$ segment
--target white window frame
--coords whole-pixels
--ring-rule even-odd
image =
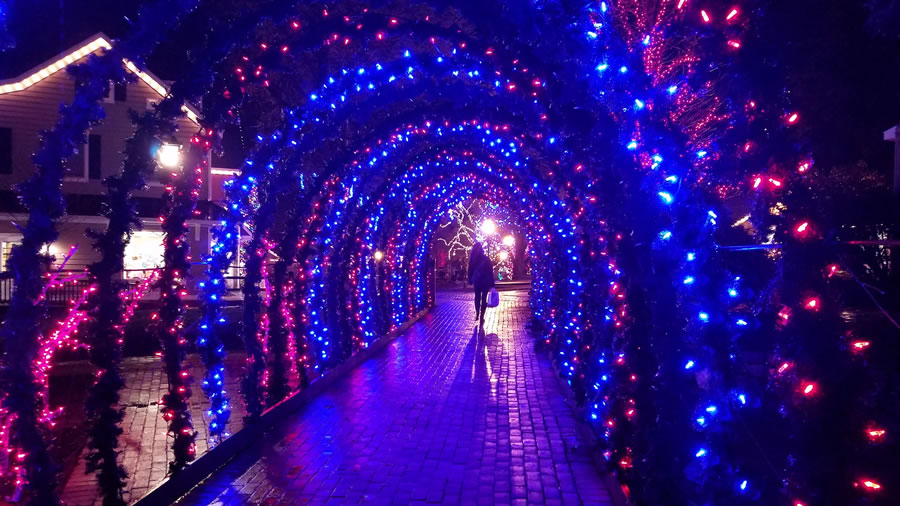
[[[0,248],[10,243],[14,245],[21,243],[23,236],[19,233],[0,233]],[[0,254],[0,271],[5,270],[5,265],[7,258]]]
[[[114,96],[115,90],[115,84],[112,80],[109,83],[109,89],[107,95],[102,99],[106,103],[115,103],[115,94]]]
[[[69,175],[64,176],[64,181],[73,182],[89,182],[89,165],[90,159],[89,148],[90,136],[91,132],[89,131],[85,133],[86,139],[82,146],[83,161],[81,173],[80,175],[75,175],[74,171],[71,171]]]

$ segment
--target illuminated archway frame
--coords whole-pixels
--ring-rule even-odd
[[[656,169],[661,160],[662,156],[656,155],[651,157],[651,161],[650,164],[652,169]],[[665,191],[664,195],[661,190],[659,197],[665,200],[671,200],[673,194]],[[663,184],[672,184],[678,181],[676,175],[676,181],[667,181],[664,179],[671,176],[666,176],[663,178],[657,175],[656,180],[663,179]],[[671,233],[666,233],[668,234],[660,237],[660,241],[672,241]],[[263,152],[276,152],[279,150],[269,147],[263,147]],[[267,162],[266,157],[258,160],[252,161],[259,167],[264,166],[257,162]],[[590,177],[586,176],[594,172],[589,169],[583,171],[587,180],[590,181]],[[628,149],[632,150],[638,147],[633,145],[638,141],[628,143]],[[704,212],[704,219],[702,220],[702,225],[709,225]],[[320,136],[311,135],[309,139],[319,139]],[[281,138],[285,138],[287,137],[281,134],[276,134],[276,137]],[[634,202],[636,208],[644,204]],[[579,185],[570,185],[570,187],[579,188]],[[257,269],[250,269],[250,272],[255,272]],[[576,175],[579,171],[577,168],[575,171]],[[583,214],[583,211],[579,210],[579,214]],[[262,174],[261,172],[257,172],[256,175]],[[247,179],[245,183],[251,180]],[[590,235],[588,232],[584,235]],[[687,221],[685,219],[681,222]],[[655,173],[659,175],[659,172]],[[655,199],[651,199],[652,202]],[[663,221],[667,221],[664,218]],[[676,242],[679,239],[675,239]],[[247,321],[245,318],[245,324]],[[634,411],[632,409],[628,411]],[[267,168],[268,164],[266,164]]]
[[[391,194],[395,196],[397,191],[402,190],[407,199],[404,202],[398,209],[400,210],[407,209],[410,189],[406,188],[411,180],[404,173],[405,183],[399,183],[395,181],[392,186]],[[336,212],[339,216],[349,217],[352,212],[347,212],[346,207],[334,205],[328,209],[329,215],[333,218],[329,219],[328,228],[331,229],[338,226],[343,226],[344,222],[338,223],[334,221],[333,216]],[[313,204],[312,208],[321,210],[326,208],[326,203],[333,199],[336,189],[329,185],[330,189]],[[322,265],[329,265],[333,262],[327,261],[321,261],[320,257],[316,256],[311,262],[308,258],[306,262],[309,267],[309,272],[315,272],[315,266]],[[318,239],[314,239],[309,242],[314,242],[318,241],[325,244],[331,243],[330,233],[323,235],[321,225],[316,232]],[[318,314],[334,314],[346,311],[342,304],[339,304],[337,308],[334,308],[334,312],[330,313],[325,309],[318,309]],[[408,300],[401,303],[396,292],[394,294],[394,306],[405,305],[411,305],[411,302]],[[374,200],[380,211],[380,216],[384,216],[384,206],[377,203],[383,202],[383,197]],[[369,225],[367,228],[370,233],[373,227],[377,228],[379,218],[373,221],[366,220]],[[349,229],[358,229],[358,224],[354,224],[352,219],[346,222]],[[354,256],[350,256],[350,264],[354,260],[360,258],[367,258],[366,253],[360,253],[360,257]],[[352,194],[352,190],[345,188],[339,188],[342,195]],[[354,238],[354,234],[346,234],[346,241],[353,242]],[[332,269],[332,272],[338,271],[337,278],[339,280],[345,279],[338,269]],[[382,228],[382,236],[386,233],[391,233],[393,229]],[[391,319],[397,323],[401,323],[403,318],[399,319],[395,317]],[[394,279],[403,280],[403,275],[395,275]],[[322,291],[328,291],[323,283],[320,287]],[[349,314],[344,317],[349,321],[353,312]],[[359,206],[351,211],[356,214],[359,210]],[[356,306],[360,305],[359,296],[356,299]],[[371,253],[372,247],[367,245],[366,249]],[[337,198],[337,202],[342,203],[346,201]],[[367,240],[364,244],[370,244],[371,240]],[[343,321],[345,318],[338,318],[337,321]],[[360,216],[367,219],[367,216],[361,214]],[[324,216],[317,221],[324,221]],[[357,341],[358,336],[354,336],[354,341]],[[366,185],[365,180],[359,184]],[[304,235],[304,243],[308,239]],[[407,286],[415,286],[415,283],[413,283]],[[348,269],[352,270],[352,266],[348,266]],[[332,255],[333,253],[328,253],[326,256]],[[371,337],[366,341],[371,341]],[[330,252],[332,248],[327,249]],[[307,299],[307,305],[310,303]],[[351,179],[357,180],[356,177]],[[340,283],[336,286],[340,287]],[[421,172],[418,176],[421,177]],[[291,233],[290,228],[288,233]],[[411,296],[413,294],[407,294]],[[310,298],[315,298],[311,296]]]
[[[402,257],[412,264],[410,274],[404,276],[402,272],[393,271],[395,283],[400,283],[404,279],[411,278],[405,294],[393,293],[392,307],[396,308],[405,307],[409,308],[403,314],[408,315],[424,308],[421,296],[424,291],[423,281],[425,273],[422,261],[429,238],[434,231],[427,227],[423,228],[412,240],[408,240],[409,226],[423,220],[427,222],[433,217],[435,212],[429,212],[428,204],[437,209],[442,208],[443,202],[437,205],[429,203],[422,209],[410,206],[406,198],[400,206],[393,208],[394,221],[405,225],[399,236],[391,236],[392,230],[384,227],[379,238],[371,236],[372,229],[378,227],[382,219],[382,212],[366,227],[363,240],[359,241],[351,235],[347,238],[347,242],[360,242],[358,251],[353,252],[355,258],[368,258],[376,248],[387,251],[386,257],[389,263],[396,257]],[[532,196],[525,197],[520,188],[514,188],[512,182],[508,182],[506,190],[510,195],[507,200],[510,205],[524,214],[525,210],[520,201],[525,200],[538,209],[544,206]],[[470,179],[474,176],[472,169],[468,168],[468,164],[441,164],[425,161],[425,165],[430,171],[441,170],[449,171],[464,170]],[[392,253],[388,245],[396,247],[398,244],[414,245],[417,249],[416,254],[404,253]],[[447,190],[446,186],[434,188],[441,180],[427,179],[418,184],[443,192]],[[479,179],[481,185],[494,188],[494,183],[482,173]],[[357,306],[362,308],[363,291],[369,288],[363,283]],[[391,319],[395,326],[406,318],[395,314]],[[381,203],[381,199],[375,204],[380,210],[384,206],[397,206],[389,202]],[[370,271],[361,272],[357,271],[355,275],[361,275],[364,280],[372,276]],[[537,219],[532,215],[523,217],[527,226]],[[537,245],[537,236],[530,233],[529,226],[529,238]],[[347,228],[353,230],[359,227],[351,222]],[[423,200],[423,195],[416,195],[412,201]],[[363,336],[369,335],[370,329],[363,329]],[[363,214],[359,214],[361,221],[368,219]],[[471,192],[478,193],[478,185]],[[534,304],[538,305],[537,296]],[[353,269],[352,265],[347,267]]]
[[[360,172],[349,174],[342,179],[354,181],[353,185],[343,188],[342,193],[353,195],[355,186],[364,186],[370,184],[366,174],[379,175],[385,174],[392,177],[393,173],[384,171],[381,167],[381,163],[389,163],[386,159],[389,154],[392,156],[390,162],[393,162],[393,147],[384,147],[378,151],[385,160],[377,160],[380,163],[374,163],[376,160],[372,160],[373,163],[359,163],[356,161],[352,164],[359,168]],[[329,228],[343,227],[345,223],[352,226],[351,214],[346,212],[343,207],[336,207],[342,220],[336,223],[333,219],[329,221]],[[483,129],[480,124],[468,127],[475,136],[483,138],[490,129]],[[449,143],[451,135],[460,130],[456,130],[462,127],[462,123],[458,126],[455,126],[451,129],[446,129],[446,134],[442,136],[444,141]],[[480,145],[474,144],[469,147],[470,151],[480,149]],[[436,126],[434,136],[440,136],[441,128]],[[557,229],[564,220],[561,216],[556,223]],[[416,139],[417,143],[428,143],[423,139]],[[521,170],[525,170],[525,165],[518,161]],[[490,155],[496,158],[498,155],[502,154],[502,149],[499,153]],[[422,132],[427,131],[427,128],[416,129]],[[557,207],[562,207],[558,201]],[[336,211],[332,208],[331,212],[332,214]],[[492,137],[491,144],[495,143]],[[411,130],[407,128],[407,133]],[[365,170],[360,169],[365,166]],[[401,164],[406,163],[402,160]],[[373,224],[377,223],[376,220]],[[488,168],[488,171],[492,170]],[[359,190],[355,190],[360,193]]]
[[[254,272],[254,270],[251,270],[251,272]],[[253,286],[251,285],[248,283],[249,286]],[[251,182],[253,181],[251,180],[250,180]],[[215,278],[212,279],[215,280]]]
[[[258,164],[258,161],[254,161],[254,164]],[[313,138],[315,138],[315,136],[310,136]],[[317,99],[320,97],[316,97]],[[634,410],[629,410],[632,411]]]
[[[712,258],[712,242],[708,240],[709,236],[710,225],[714,225],[716,220],[715,213],[708,214],[704,212],[694,213],[699,209],[692,209],[691,203],[702,201],[692,192],[688,191],[692,196],[677,199],[671,215],[661,217],[658,221],[654,220],[652,226],[636,228],[632,241],[627,241],[648,244],[653,243],[658,255],[667,256],[658,252],[664,248],[663,244],[679,244],[675,247],[669,249],[676,251],[688,250],[689,256],[687,261],[677,255],[672,256],[672,262],[659,272],[655,280],[636,278],[641,282],[637,285],[650,286],[654,282],[661,287],[674,286],[679,298],[691,301],[696,297],[697,303],[692,302],[690,307],[682,312],[690,315],[693,308],[706,308],[710,301],[717,312],[723,308],[727,310],[729,306],[718,301],[716,297],[706,293],[702,296],[693,294],[686,288],[680,286],[682,274],[700,273],[704,272],[706,262]],[[708,360],[708,364],[715,364],[714,354],[701,348],[696,349],[697,340],[695,336],[705,333],[689,328],[687,339],[681,341],[688,348],[668,347],[667,352],[659,352],[650,355],[656,358],[662,370],[670,369],[681,364],[685,364],[685,370],[690,369],[686,364],[694,364]],[[642,181],[640,176],[629,181],[633,186],[634,193],[629,194],[629,198],[624,203],[629,206],[626,212],[640,210],[642,206],[651,206],[659,201],[654,202],[657,195],[666,205],[670,204],[674,196],[665,184],[659,182],[660,177],[650,178]],[[704,465],[700,465],[700,478],[690,478],[701,487],[710,484],[716,490],[723,489],[727,491],[733,489],[731,493],[739,496],[750,497],[747,492],[753,488],[749,487],[747,478],[735,482],[733,478],[738,477],[739,468],[735,466],[730,466],[723,470],[712,470]],[[668,162],[672,160],[680,160],[677,156],[667,156],[666,153],[677,153],[678,149],[671,145],[667,146],[670,150],[665,152],[645,151],[643,137],[636,131],[627,132],[622,128],[618,128],[621,138],[629,151],[634,151],[634,160],[644,168],[655,169],[654,165],[658,164],[663,160],[657,160],[656,155]],[[643,110],[646,103],[641,98],[633,99],[630,92],[635,89],[623,84],[622,88],[610,87],[609,97],[614,97],[605,103],[615,102],[618,98],[621,106],[621,113],[618,107],[611,108],[616,112],[616,123],[620,125],[627,125],[640,114],[636,110]],[[701,310],[697,317],[705,323],[714,322],[718,325],[725,318]],[[626,465],[624,458],[620,463],[623,473],[627,474],[629,468],[637,468],[638,461],[630,462],[630,448],[625,456],[629,457],[629,461]],[[695,430],[699,433],[699,440],[707,442],[714,438],[709,427],[702,430]],[[695,362],[693,359],[683,362],[686,352],[689,353],[692,346],[700,360]],[[683,479],[678,469],[669,475],[672,483],[676,484]],[[799,490],[804,493],[813,485],[809,483],[791,486],[791,490]],[[610,53],[610,58],[603,57],[603,62],[621,56],[623,60],[627,60],[628,56]],[[665,222],[673,222],[677,217],[678,227],[667,226]],[[670,315],[661,316],[653,313],[654,320],[665,319]],[[688,318],[692,325],[698,325],[697,318]],[[631,163],[613,164],[613,166],[627,166]],[[696,248],[682,248],[695,244],[699,246]],[[621,177],[628,178],[628,174],[620,174]],[[723,310],[720,315],[727,315],[727,311]],[[685,448],[681,448],[680,453],[685,454]],[[676,492],[681,489],[676,487],[671,489]],[[621,357],[616,357],[617,366]],[[703,325],[709,329],[713,325]],[[673,321],[669,320],[667,324],[672,325]],[[707,399],[701,399],[700,402],[707,402]],[[701,459],[700,451],[696,458]],[[597,38],[596,32],[591,38]],[[661,96],[663,90],[657,90]],[[647,233],[651,229],[656,229],[651,233]],[[720,389],[720,392],[731,391]],[[723,422],[728,418],[722,417]],[[694,477],[699,473],[693,472]],[[604,9],[607,4],[603,3]],[[709,412],[707,407],[704,411]],[[635,472],[639,477],[640,473]],[[654,138],[654,142],[659,140]]]
[[[681,175],[664,174],[658,169],[664,158],[659,152],[652,151],[650,155],[646,155],[642,154],[636,158],[639,164],[655,172],[648,171],[643,174],[652,176],[645,181],[638,184],[645,187],[645,191],[650,188],[649,194],[654,196],[646,202],[638,202],[637,199],[631,203],[635,208],[639,208],[652,205],[654,203],[659,204],[657,198],[662,200],[664,204],[670,205],[675,198],[675,189],[680,188]],[[685,230],[690,230],[692,227],[701,230],[706,229],[705,233],[692,232],[684,235],[693,235],[695,240],[703,241],[709,234],[711,230],[710,226],[715,224],[714,214],[708,214],[705,209],[692,220],[683,214],[679,216],[682,225]],[[650,242],[654,242],[675,244],[681,242],[683,237],[674,237],[672,232],[667,225],[673,219],[664,213],[657,219],[651,221],[659,223],[657,230],[662,230],[658,232],[654,231],[648,238],[647,236],[640,238]],[[638,151],[641,143],[636,134],[621,134],[633,138],[626,143],[626,149],[630,151]],[[622,410],[625,414],[621,415],[616,414],[614,417],[630,417],[634,411],[633,407],[625,406],[621,406]],[[582,172],[587,176],[588,174],[595,175],[590,169],[583,171],[583,165],[577,164],[574,173]],[[616,453],[620,453],[626,457],[632,452],[628,447],[618,449]],[[701,440],[708,440],[712,436],[707,436],[713,431],[706,431],[705,434],[701,434]],[[606,411],[599,406],[606,403],[595,403],[594,408],[602,411]],[[276,139],[287,137],[282,134],[276,134]],[[267,161],[264,159],[252,161],[260,167],[259,161]],[[584,213],[579,205],[578,215],[583,215]],[[694,263],[691,265],[699,267],[703,261]],[[311,94],[310,99],[320,100],[318,96],[313,97]],[[706,260],[709,256],[703,255],[698,257]],[[313,135],[310,139],[318,139],[321,137]],[[262,148],[265,150],[277,151],[270,148]],[[592,203],[595,198],[594,199],[588,198],[587,201]],[[596,418],[597,413],[593,413],[591,417]],[[654,193],[653,187],[660,189]],[[699,251],[703,251],[703,248],[695,248]],[[632,382],[635,375],[630,375]],[[626,462],[624,458],[618,462]],[[677,357],[677,355],[673,354],[671,358]],[[584,233],[589,237],[591,233]],[[257,269],[250,269],[252,273]],[[258,175],[261,173],[257,172],[254,174]],[[574,185],[576,189],[580,186]],[[611,460],[616,461],[615,457]],[[677,160],[677,157],[671,157]],[[669,191],[668,188],[674,188]],[[570,189],[573,185],[568,186]]]
[[[533,245],[537,245],[542,237],[538,235],[545,226],[539,221],[544,217],[540,212],[537,218],[534,212],[527,214],[523,206],[527,203],[536,207],[542,207],[542,203],[533,198],[522,196],[521,188],[515,188],[515,181],[507,181],[509,197],[502,200],[508,207],[519,210],[520,217],[526,228],[527,236]],[[452,156],[442,153],[438,160],[430,159],[409,168],[417,176],[424,174],[423,170],[427,167],[430,172],[444,167],[448,170],[467,170],[470,175],[474,170],[467,168],[473,165],[483,173],[487,165],[479,161],[469,163],[471,158],[462,160],[456,159]],[[359,215],[361,220],[365,218],[366,225],[363,235],[363,239],[359,247],[359,251],[355,252],[356,258],[365,258],[373,252],[371,244],[379,247],[377,243],[385,243],[383,238],[376,240],[372,229],[378,227],[384,214],[383,207],[383,199],[378,199],[375,204],[378,208],[378,214],[375,220],[369,221],[363,214]],[[543,300],[542,292],[534,291],[532,303],[535,308],[540,307],[539,302]],[[422,273],[417,273],[418,279],[411,284],[414,286],[420,286]],[[484,185],[494,188],[489,179],[485,179]],[[419,246],[426,246],[429,242],[423,239]],[[360,275],[359,266],[356,266],[356,275]],[[362,274],[364,278],[371,273],[367,271]],[[395,210],[395,216],[399,210],[402,214],[403,208]],[[429,180],[420,184],[432,184]],[[416,258],[420,259],[424,253],[420,253]],[[364,337],[373,337],[364,332]],[[362,289],[367,289],[367,285],[363,284]],[[414,306],[419,309],[421,308],[418,303]],[[534,191],[530,187],[528,191]],[[534,227],[535,233],[531,232]],[[408,172],[404,177],[408,177]],[[359,225],[355,225],[358,230]]]
[[[255,346],[257,341],[258,328],[254,323],[259,312],[259,301],[253,288],[248,291],[244,290],[245,306],[244,329],[245,343],[248,347]],[[317,123],[312,120],[306,120],[299,117],[295,119],[295,115],[289,111],[287,117],[290,128],[285,129],[291,134],[302,129],[303,125],[312,124],[318,129],[324,129],[332,126],[319,117],[313,116],[315,112],[307,112],[307,116],[312,116]],[[283,145],[293,150],[299,150],[303,145],[304,141],[303,137],[318,144],[323,134],[313,135],[307,134],[298,140],[287,134],[276,134],[271,137],[273,144]],[[267,224],[261,226],[257,225],[253,227],[260,231],[250,243],[249,250],[262,252],[261,247],[264,243]],[[267,156],[256,160],[249,161],[244,171],[249,173],[251,168],[265,166],[271,171],[275,171],[276,164],[284,167],[285,163],[273,164]],[[245,195],[250,193],[257,183],[257,175],[252,175],[239,185],[232,185],[243,189]],[[387,73],[388,68],[377,64],[371,71],[380,73],[381,77],[390,82],[405,82],[405,80],[397,80]],[[410,76],[413,71],[407,62],[412,55],[406,51],[401,62],[402,67],[406,72],[405,76]],[[275,199],[271,199],[267,202],[262,203],[261,209],[274,209]],[[260,358],[254,358],[253,363],[261,367],[264,361],[261,353],[253,355]],[[346,109],[346,105],[342,103],[343,108],[339,108],[334,104],[325,108],[327,112]],[[248,273],[255,273],[259,271],[259,265],[253,264],[247,267]],[[345,75],[365,75],[366,70],[362,68],[353,73],[345,72]],[[252,287],[259,281],[255,278],[248,278],[246,286]],[[450,68],[444,72],[457,78],[459,73]],[[352,82],[347,85],[362,91],[364,86]],[[274,148],[269,147],[264,150],[265,154],[277,152]],[[206,283],[207,287],[223,286],[214,282]],[[261,261],[258,256],[250,255],[250,260]],[[259,211],[258,215],[267,217],[270,213]],[[218,319],[214,315],[207,318],[207,321],[214,321]],[[335,80],[329,79],[329,86],[335,87]],[[223,255],[227,255],[230,249],[222,248]],[[249,376],[256,377],[262,372],[256,367],[257,373]],[[283,170],[275,177],[280,178],[285,175]],[[358,107],[353,111],[358,114],[363,111]],[[319,100],[320,96],[313,94],[314,101]],[[373,84],[364,88],[368,90],[374,89]],[[555,138],[550,138],[549,144],[554,144]],[[240,207],[235,203],[228,206],[236,208]],[[257,401],[253,400],[250,405],[258,405]],[[496,84],[491,84],[488,88],[496,88]],[[259,194],[266,195],[268,191],[263,191]],[[445,62],[435,60],[439,65]],[[472,74],[477,77],[478,71]],[[214,292],[211,296],[218,297]],[[281,187],[279,182],[275,187]],[[229,239],[226,234],[225,240]],[[236,236],[233,232],[232,238]],[[253,380],[256,384],[259,381]],[[363,105],[371,105],[367,103]]]
[[[351,255],[347,267],[343,270],[336,267],[329,270],[332,274],[327,286],[324,281],[319,287],[322,292],[333,292],[336,280],[338,289],[345,279],[358,279],[359,275],[359,267],[353,265],[353,260],[364,259],[370,258],[371,252],[373,249],[370,245],[372,240],[368,240],[362,243],[363,252],[358,255]],[[381,228],[381,243],[393,242],[392,248],[387,248],[389,252],[384,262],[390,262],[392,257],[399,256],[404,256],[407,258],[421,258],[421,252],[417,255],[409,255],[409,253],[394,253],[399,245],[406,244],[416,244],[421,246],[427,243],[427,239],[424,240],[420,237],[430,235],[431,230],[427,227],[417,234],[418,238],[413,241],[405,240],[401,237],[409,232],[408,227],[400,233],[401,239],[398,241],[393,229],[389,228]],[[429,195],[423,195],[419,187],[409,189],[411,180],[406,172],[404,175],[404,182],[400,183],[395,181],[392,186],[391,193],[395,198],[398,190],[403,189],[403,201],[387,208],[395,210],[402,211],[406,209],[410,209],[410,197],[417,201],[421,201]],[[327,314],[348,313],[336,319],[338,321],[350,321],[354,314],[358,317],[359,313],[354,310],[349,312],[342,302],[329,312],[320,305],[315,306],[319,314]],[[392,293],[394,306],[411,306],[421,310],[421,305],[415,306],[412,300],[413,292],[398,295],[396,291]],[[326,209],[323,205],[327,202],[332,201],[336,204],[345,201],[334,198],[336,188],[332,188],[318,199],[313,207],[321,209]],[[349,216],[351,213],[346,210],[346,206],[334,206],[327,210],[328,214],[332,217],[329,224],[329,228],[333,228],[340,225],[333,221],[334,214],[337,213],[342,216]],[[315,270],[313,266],[333,264],[329,261],[321,261],[320,255],[313,255],[311,259],[308,257],[305,261],[308,267],[307,271],[312,272]],[[324,234],[321,226],[315,232],[317,238],[312,241],[327,244],[333,236],[330,233]],[[421,210],[413,211],[418,214],[435,216],[436,211],[431,210],[436,207],[431,198],[425,207],[425,211],[430,211],[430,213],[426,213]],[[359,340],[359,335],[363,333],[364,329],[360,329],[360,332],[353,336],[353,341],[356,349],[361,346],[365,346],[371,341],[371,337],[365,342]],[[356,307],[361,305],[370,309],[373,304],[363,303],[365,296],[360,296],[361,291],[353,300]],[[407,284],[407,286],[422,286],[421,282],[421,278],[423,274],[420,268],[413,268],[412,270],[418,277],[419,281]],[[366,220],[368,224],[366,228],[366,233],[371,233],[372,229],[378,227],[377,219],[374,221]],[[384,215],[385,204],[377,204],[377,202],[383,202],[383,198],[377,198],[376,204],[381,212],[380,216]],[[360,223],[354,224],[352,219],[349,219],[347,228],[358,230]],[[355,235],[351,233],[346,236],[345,242],[354,242]],[[401,281],[405,278],[402,272],[392,276],[392,278]],[[328,247],[328,252],[321,253],[327,257],[336,255]],[[393,321],[402,322],[403,318],[389,317]],[[348,193],[345,188],[340,188],[340,194],[345,195]],[[423,174],[421,170],[415,174],[416,178],[421,178]],[[423,181],[419,184],[424,184],[433,185],[433,182]],[[364,284],[360,290],[364,291],[368,285]],[[317,221],[324,221],[326,217],[322,216]],[[351,212],[359,212],[359,206]],[[366,218],[365,214],[360,214],[361,218]],[[409,196],[413,193],[417,194],[414,197]],[[342,342],[348,342],[348,339],[343,339]],[[341,301],[345,300],[345,297],[340,297]],[[411,311],[407,310],[403,313],[407,314]],[[353,282],[354,287],[359,282]],[[307,298],[307,307],[309,304],[309,298]],[[406,221],[408,225],[412,222]],[[431,170],[436,170],[433,166]],[[345,273],[349,270],[350,274]],[[332,331],[332,335],[336,334]],[[472,176],[467,176],[471,179]]]

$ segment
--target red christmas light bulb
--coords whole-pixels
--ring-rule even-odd
[[[871,442],[876,443],[881,442],[886,438],[887,430],[874,424],[869,424],[865,430],[865,434]]]
[[[851,345],[851,351],[855,353],[860,353],[868,348],[872,343],[868,341],[854,341]]]
[[[804,381],[801,385],[801,391],[805,396],[809,397],[815,395],[817,390],[817,386],[815,382],[808,381]]]
[[[807,221],[803,221],[797,225],[794,229],[793,233],[794,233],[795,237],[800,238],[804,238],[808,236],[811,232],[811,224]]]
[[[870,479],[866,478],[862,478],[856,482],[854,482],[854,487],[861,488],[867,492],[871,492],[879,490],[882,488],[881,484]]]

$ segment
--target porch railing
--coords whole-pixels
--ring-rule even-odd
[[[63,270],[58,272],[56,280],[46,291],[44,297],[46,303],[54,306],[67,304],[70,300],[77,299],[85,289],[89,287],[90,283],[83,270]],[[0,274],[0,305],[6,305],[10,302],[14,287],[14,280],[5,272]],[[241,289],[244,277],[243,268],[234,268],[224,277],[227,289],[237,292]],[[125,269],[124,278],[129,287],[133,287],[156,269]],[[154,296],[152,291],[147,298],[152,300]]]

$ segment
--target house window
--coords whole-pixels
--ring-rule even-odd
[[[143,279],[154,269],[162,265],[164,250],[163,244],[164,234],[159,231],[135,231],[125,249],[124,261],[125,279]]]
[[[0,128],[0,174],[12,174],[12,128]]]
[[[109,83],[109,88],[106,96],[103,98],[104,102],[109,103],[113,103],[115,100],[114,92],[115,86],[114,84],[111,80]]]
[[[125,102],[127,99],[127,83],[115,83],[114,88],[114,102]]]
[[[0,244],[0,271],[6,271],[6,264],[10,257],[13,246],[19,244],[19,241],[7,240],[3,240]]]
[[[101,136],[96,134],[89,134],[86,157],[87,163],[87,175],[89,179],[101,179],[101,169],[102,151]]]

